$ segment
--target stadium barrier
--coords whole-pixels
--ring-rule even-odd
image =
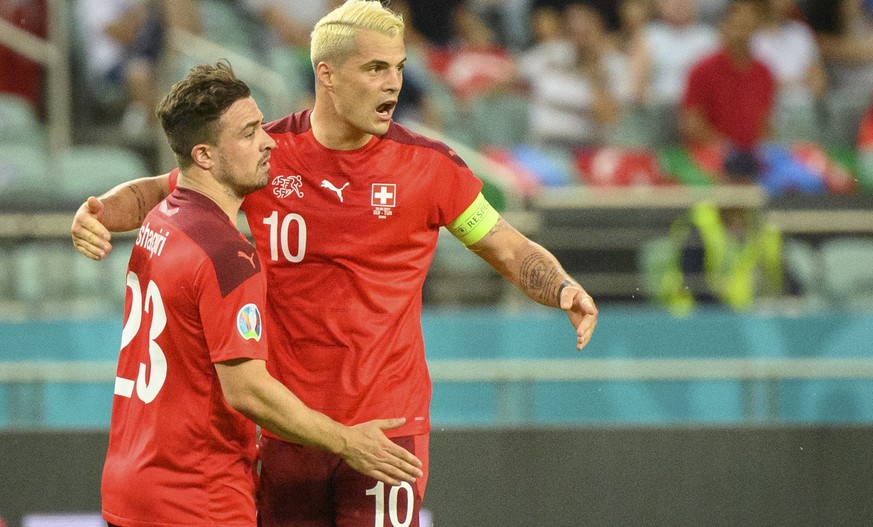
[[[536,307],[513,312],[488,309],[429,310],[424,313],[423,327],[434,386],[432,420],[435,426],[521,426],[615,424],[629,425],[844,424],[873,424],[873,360],[870,353],[873,340],[873,312],[836,311],[793,314],[741,315],[724,310],[702,309],[681,320],[656,309],[603,306],[595,337],[583,353],[575,352],[573,333],[562,312]],[[114,317],[103,319],[6,322],[0,328],[0,428],[72,428],[108,426],[121,321]]]
[[[520,527],[724,526],[815,527],[826,525],[846,527],[867,526],[873,514],[873,478],[868,477],[873,470],[873,427],[746,427],[575,427],[551,429],[435,429],[432,435],[430,480],[424,502],[435,526]],[[105,430],[0,432],[0,462],[5,486],[0,496],[0,516],[5,517],[9,527],[22,527],[18,521],[28,513],[95,513],[100,511],[99,482],[108,438]]]

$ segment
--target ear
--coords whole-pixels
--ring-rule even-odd
[[[332,81],[332,67],[324,62],[319,62],[315,68],[315,75],[317,82],[324,86],[324,87],[331,88],[333,84]]]
[[[192,148],[191,155],[194,164],[204,170],[209,170],[214,165],[214,161],[212,157],[212,152],[209,146],[205,144],[197,144]]]

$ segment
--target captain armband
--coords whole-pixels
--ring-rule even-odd
[[[447,229],[467,247],[479,241],[495,226],[499,218],[499,214],[485,198],[480,192],[471,205],[452,222],[447,225]]]

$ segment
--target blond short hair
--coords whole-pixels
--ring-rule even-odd
[[[310,56],[313,68],[320,62],[328,62],[339,65],[355,53],[355,36],[362,30],[372,30],[393,38],[398,36],[403,37],[405,26],[402,17],[384,6],[377,0],[348,0],[323,17],[315,26],[311,34]]]

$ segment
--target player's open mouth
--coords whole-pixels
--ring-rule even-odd
[[[388,101],[378,106],[376,110],[379,116],[384,119],[388,119],[392,116],[393,109],[396,105],[396,101]]]

